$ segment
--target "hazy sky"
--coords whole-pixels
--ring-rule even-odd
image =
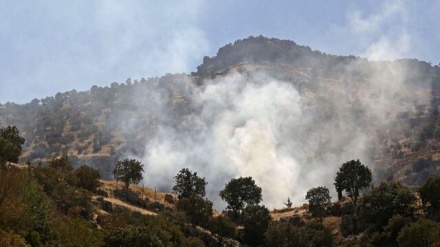
[[[25,103],[35,98],[39,99],[74,89],[78,91],[88,90],[92,85],[107,86],[114,82],[124,82],[128,78],[136,79],[161,76],[167,73],[188,73],[195,70],[205,56],[214,56],[219,48],[238,39],[259,35],[292,40],[301,45],[306,45],[315,50],[338,55],[354,55],[375,59],[417,58],[437,65],[440,61],[440,22],[438,18],[440,11],[440,1],[345,1],[291,0],[279,1],[245,0],[236,1],[230,0],[148,1],[144,0],[130,1],[105,0],[49,1],[0,0],[0,103],[12,102]]]

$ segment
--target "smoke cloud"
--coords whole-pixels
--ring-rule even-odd
[[[357,159],[374,169],[373,164],[378,155],[376,146],[378,142],[376,133],[386,133],[397,112],[413,111],[418,97],[412,93],[411,69],[403,63],[381,62],[369,62],[365,59],[355,59],[350,62],[330,65],[316,64],[305,82],[283,81],[262,72],[233,73],[221,78],[204,81],[201,88],[190,82],[173,84],[174,101],[184,100],[189,113],[181,116],[167,115],[179,103],[165,104],[153,103],[155,110],[151,113],[158,121],[156,135],[145,145],[145,156],[139,158],[147,165],[144,184],[168,191],[172,188],[174,175],[182,168],[189,168],[208,180],[207,197],[212,200],[217,209],[223,209],[226,204],[219,199],[218,193],[230,179],[250,175],[263,190],[263,203],[270,208],[281,208],[288,197],[297,205],[302,205],[307,189],[318,186],[327,186],[335,197],[333,181],[338,168],[346,161]],[[349,15],[349,32],[354,33],[364,48],[362,55],[371,60],[392,59],[405,56],[410,49],[411,39],[405,27],[406,6],[400,2],[394,3],[386,2],[382,12],[363,17],[359,12]],[[400,29],[384,35],[382,25],[402,21]],[[339,71],[332,75],[323,75],[321,70]],[[310,83],[316,88],[310,93]],[[396,124],[395,128],[407,128]],[[153,95],[149,98],[162,98]]]
[[[327,92],[328,98],[322,98],[299,93],[296,85],[291,82],[277,80],[263,73],[232,74],[222,78],[205,81],[204,87],[197,87],[190,83],[181,85],[176,90],[191,97],[188,107],[193,112],[180,118],[163,114],[171,111],[166,104],[154,104],[154,108],[164,108],[154,111],[160,121],[155,137],[146,144],[145,157],[140,158],[146,166],[145,184],[168,192],[174,183],[173,178],[181,168],[189,168],[208,180],[207,197],[214,201],[216,207],[221,210],[225,205],[219,198],[218,193],[231,178],[251,176],[263,190],[263,203],[270,208],[281,208],[289,196],[296,205],[302,204],[307,190],[317,186],[327,186],[333,191],[334,176],[342,163],[352,159],[359,159],[368,165],[372,165],[371,146],[373,141],[370,130],[352,113],[346,113],[356,99],[359,106],[378,128],[387,124],[386,112],[400,108],[400,101],[388,96],[397,93],[392,88],[382,95],[383,89],[388,87],[381,78],[385,78],[385,72],[377,70],[377,75],[371,76],[372,80],[365,85],[365,92],[369,92],[371,85],[378,90],[380,99],[364,97],[350,98],[350,92],[338,94]],[[402,78],[392,77],[394,83]],[[346,69],[357,66],[350,64]]]

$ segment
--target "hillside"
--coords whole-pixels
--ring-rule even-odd
[[[86,92],[69,91],[42,99],[35,99],[24,105],[9,103],[0,106],[0,126],[16,125],[26,140],[20,160],[34,165],[46,162],[56,155],[68,154],[75,168],[85,163],[100,170],[104,178],[110,179],[114,163],[123,157],[137,157],[146,164],[149,185],[168,191],[172,176],[178,169],[188,166],[206,176],[211,186],[209,194],[214,197],[219,189],[230,177],[250,175],[268,192],[265,200],[275,208],[288,196],[294,197],[296,202],[300,203],[306,189],[313,186],[324,177],[334,176],[337,167],[349,159],[360,159],[375,171],[375,181],[398,180],[412,186],[419,185],[440,167],[440,156],[436,153],[440,145],[440,122],[438,116],[440,101],[440,68],[414,59],[391,61],[372,61],[352,56],[345,57],[325,54],[287,40],[271,39],[260,36],[239,40],[220,49],[215,57],[204,57],[203,62],[192,74],[168,74],[159,78],[128,79],[123,83],[113,83],[107,87],[93,86]],[[283,178],[273,186],[267,176]]]

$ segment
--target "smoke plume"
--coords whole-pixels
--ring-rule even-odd
[[[270,208],[281,208],[288,197],[299,206],[303,202],[307,189],[318,186],[327,186],[333,191],[334,176],[342,163],[352,159],[359,159],[368,165],[372,162],[369,152],[373,141],[365,127],[354,114],[346,112],[356,99],[351,98],[350,92],[339,95],[328,92],[328,98],[313,97],[300,95],[295,85],[291,82],[277,80],[263,73],[256,73],[243,74],[235,73],[219,79],[205,81],[204,86],[200,87],[188,84],[177,89],[183,95],[185,89],[191,96],[191,102],[187,107],[191,109],[191,114],[180,117],[165,115],[170,111],[165,104],[155,104],[157,114],[161,116],[156,135],[146,144],[145,157],[140,158],[147,165],[144,184],[168,191],[172,188],[173,178],[181,168],[189,168],[208,180],[207,197],[214,201],[216,207],[222,209],[225,204],[220,200],[218,193],[230,179],[250,175],[263,190],[263,203]],[[385,112],[398,107],[400,103],[388,95],[397,93],[390,88],[386,94],[380,94],[378,98],[356,97],[359,106],[366,115],[375,120],[378,127],[386,125]],[[383,83],[375,88],[380,92],[388,86],[376,77],[383,78],[385,72],[377,71],[378,75],[372,75],[373,80]],[[313,102],[313,106],[307,106],[308,102]],[[355,65],[348,65],[346,70]],[[398,78],[393,77],[395,83]],[[373,84],[368,82],[369,87]]]

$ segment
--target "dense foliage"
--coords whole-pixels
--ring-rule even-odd
[[[6,162],[18,162],[19,155],[20,155],[22,150],[22,146],[25,142],[24,138],[20,136],[19,130],[14,126],[8,126],[0,129],[0,166]]]
[[[331,198],[330,195],[329,189],[325,187],[321,186],[310,189],[310,190],[307,191],[305,198],[309,203],[309,210],[315,214],[315,216],[320,218],[321,220],[324,213],[324,208],[322,207],[326,204],[330,203]]]
[[[361,190],[369,186],[372,180],[372,175],[371,171],[368,167],[364,165],[358,160],[352,160],[347,162],[342,165],[337,173],[335,180],[335,186],[338,193],[338,198],[341,199],[342,195],[342,191],[345,191],[352,200],[356,206],[357,199]]]
[[[228,203],[227,208],[233,212],[236,219],[243,208],[247,205],[256,205],[262,201],[262,189],[256,185],[254,180],[250,177],[241,177],[236,179],[232,179],[226,184],[224,189],[220,191],[219,195],[224,201]]]
[[[125,184],[126,189],[128,189],[129,185],[132,184],[136,184],[140,182],[143,178],[143,165],[140,161],[133,159],[125,159],[117,162],[113,171],[113,175],[116,180],[120,180],[124,182]]]
[[[376,187],[369,193],[364,196],[357,208],[357,215],[362,222],[372,225],[377,228],[382,228],[388,224],[388,220],[393,216],[397,214],[406,217],[410,217],[414,215],[416,196],[408,188],[396,182],[390,183],[382,183]]]
[[[269,225],[271,218],[269,211],[265,206],[259,205],[250,204],[245,207],[241,213],[240,218],[243,224],[244,228],[244,234],[243,239],[245,243],[251,246],[258,246],[264,244],[265,238],[264,240],[264,235]]]
[[[431,217],[435,218],[436,220],[440,219],[440,184],[440,175],[435,175],[437,176],[433,176],[429,177],[425,183],[419,190],[420,197],[424,206],[426,207],[427,214]]]
[[[179,172],[174,178],[175,184],[172,189],[177,194],[179,198],[190,198],[194,193],[202,197],[205,196],[205,188],[207,184],[204,178],[198,177],[197,172],[193,172],[186,168],[182,168]]]

